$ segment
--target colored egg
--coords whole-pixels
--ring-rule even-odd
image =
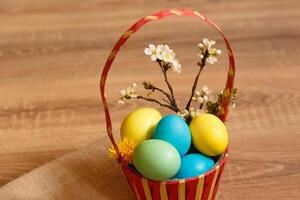
[[[137,143],[137,144],[145,140],[150,139],[153,133],[153,131],[156,125],[161,118],[162,117],[160,113],[155,109],[151,108],[140,108],[131,112],[126,116],[121,125],[121,138],[125,137]]]
[[[160,139],[165,141],[173,145],[177,150],[181,156],[185,155],[188,151],[191,145],[191,135],[190,130],[187,124],[183,118],[177,115],[167,115],[161,119],[158,123],[153,134],[152,138],[156,139]]]
[[[224,152],[228,144],[228,135],[226,127],[224,123],[217,117],[211,114],[202,114],[197,117],[193,118],[193,119],[190,124],[190,129],[192,136],[192,141],[193,145],[197,148],[198,151],[209,156],[215,156],[219,155]]]
[[[214,160],[209,157],[202,154],[196,153],[192,153],[194,154],[188,154],[183,157],[182,156],[181,164],[180,168],[178,172],[174,178],[181,179],[189,178],[201,175],[213,168],[214,164]]]
[[[170,144],[164,141],[155,139],[151,139],[143,142],[138,145],[135,149],[133,153],[133,157],[132,158],[133,164],[137,170],[139,172],[145,177],[152,180],[163,181],[167,180],[175,175],[178,171],[180,167],[181,159],[179,154],[175,148]]]

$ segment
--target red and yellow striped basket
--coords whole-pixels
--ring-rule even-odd
[[[123,172],[127,178],[129,184],[131,189],[135,196],[139,200],[210,200],[214,199],[217,192],[221,177],[227,158],[227,152],[218,164],[210,171],[203,175],[196,177],[188,179],[176,180],[160,182],[156,181],[149,180],[145,178],[140,175],[133,169],[125,165],[122,168]]]
[[[197,177],[186,179],[165,181],[163,182],[153,181],[143,177],[130,166],[123,164],[119,151],[113,136],[111,119],[105,94],[105,85],[108,73],[117,54],[121,48],[129,38],[145,24],[163,19],[172,16],[187,16],[202,20],[209,25],[217,30],[223,38],[227,48],[229,65],[228,66],[228,71],[226,85],[223,91],[223,99],[219,117],[224,123],[228,114],[228,106],[229,106],[233,89],[235,72],[235,63],[231,47],[226,37],[217,25],[205,16],[196,11],[188,9],[172,9],[170,10],[166,10],[144,17],[131,26],[119,39],[112,50],[106,62],[101,75],[100,86],[100,91],[106,119],[107,132],[111,142],[118,156],[118,161],[133,193],[138,200],[211,200],[215,198],[218,188],[223,170],[228,157],[228,148],[226,151],[221,157],[213,169],[202,175]]]

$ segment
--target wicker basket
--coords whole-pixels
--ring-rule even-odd
[[[172,9],[159,12],[155,14],[144,17],[131,26],[119,39],[112,50],[107,60],[102,72],[100,84],[100,89],[106,120],[107,132],[112,144],[116,151],[119,158],[118,161],[124,174],[126,177],[132,192],[138,200],[199,200],[210,200],[215,198],[218,188],[223,170],[228,157],[228,148],[221,157],[213,169],[200,176],[187,179],[166,181],[162,182],[157,181],[153,181],[141,176],[134,168],[125,164],[122,161],[119,151],[114,139],[112,131],[112,125],[109,111],[105,95],[105,85],[108,73],[113,62],[117,54],[124,43],[138,30],[144,25],[148,23],[163,19],[170,16],[187,16],[194,17],[203,21],[217,30],[223,38],[227,48],[229,64],[226,85],[222,95],[224,96],[219,117],[224,123],[228,113],[228,106],[230,102],[234,84],[235,64],[231,48],[227,39],[217,25],[199,12],[188,9]]]

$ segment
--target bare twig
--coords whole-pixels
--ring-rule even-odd
[[[167,70],[170,68],[169,63],[165,65],[162,62],[158,61],[159,64],[164,76],[164,79],[166,83],[171,95],[170,99],[172,106],[176,108],[179,112],[180,109],[179,109],[175,98],[173,89],[169,81],[168,80],[167,74]]]
[[[144,81],[143,83],[144,87],[146,90],[150,90],[151,91],[150,93],[157,91],[161,92],[161,93],[167,97],[169,101],[168,103],[172,104],[170,103],[172,103],[172,99],[169,93],[168,93],[162,89],[152,84],[154,83]]]
[[[163,98],[161,99],[166,103],[170,104],[170,103],[167,99]]]
[[[203,107],[204,105],[202,102],[199,107],[200,111]]]
[[[194,83],[192,89],[191,95],[185,108],[187,109],[185,110],[189,110],[191,105],[192,97],[194,96],[195,90],[196,90],[199,78],[200,75],[202,71],[206,64],[206,60],[209,54],[208,55],[208,50],[206,50],[202,59],[201,58],[201,62],[197,63],[199,66],[199,70],[195,78]]]
[[[170,95],[171,94],[169,94],[162,89],[155,86],[153,86],[153,91],[157,90],[158,91],[165,95],[168,99],[170,102],[171,103],[172,103],[172,99]]]
[[[140,99],[150,102],[153,102],[159,104],[160,106],[168,108],[174,111],[174,112],[178,112],[180,110],[172,105],[162,103],[159,101],[155,99],[150,98],[141,96],[140,95],[135,98]]]

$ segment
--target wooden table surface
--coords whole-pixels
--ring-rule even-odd
[[[296,0],[261,0],[243,1],[239,0],[191,1],[148,1],[92,0],[86,1],[74,0],[70,1],[60,0],[0,0],[0,186],[0,199],[133,199],[116,163],[108,157],[106,150],[109,145],[105,130],[104,118],[98,92],[99,73],[115,41],[133,22],[144,16],[165,8],[182,7],[192,8],[206,14],[219,25],[230,39],[235,53],[237,65],[236,85],[240,92],[236,110],[230,113],[228,126],[230,135],[230,159],[224,173],[218,199],[300,199],[300,106],[300,58],[300,2]],[[108,95],[113,116],[115,134],[118,132],[120,122],[127,112],[137,106],[138,102],[130,103],[123,107],[116,105],[119,90],[135,81],[139,84],[144,80],[152,80],[159,84],[163,83],[157,69],[143,53],[143,48],[150,43],[168,43],[176,52],[183,66],[183,74],[171,76],[179,102],[182,106],[187,97],[186,89],[190,86],[196,69],[195,65],[198,42],[204,37],[215,39],[219,47],[225,51],[224,46],[219,36],[205,25],[191,19],[174,18],[161,22],[157,22],[146,27],[128,42],[122,50],[112,69],[108,82]],[[224,54],[218,63],[205,69],[199,85],[207,84],[213,90],[221,90],[225,82],[226,58]]]

